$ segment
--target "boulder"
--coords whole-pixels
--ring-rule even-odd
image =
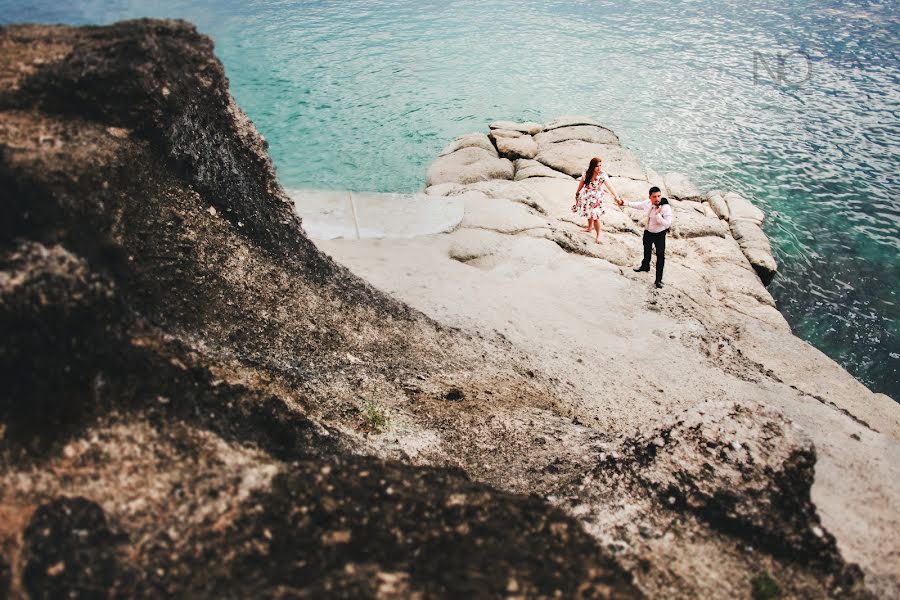
[[[518,131],[522,133],[531,135],[536,134],[542,131],[543,127],[541,124],[533,122],[524,122],[520,123],[511,121],[495,121],[488,126],[492,130],[507,130]]]
[[[577,181],[553,177],[532,177],[515,183],[527,191],[544,213],[559,218],[572,216],[571,207],[574,202],[575,191],[578,185]]]
[[[683,238],[691,238],[711,236],[724,238],[729,235],[729,230],[726,224],[715,217],[709,217],[698,211],[688,208],[681,208],[679,207],[674,210],[674,217],[671,231],[674,237]]]
[[[648,199],[649,189],[651,185],[648,181],[644,181],[622,177],[614,176],[610,178],[610,183],[619,195],[626,201],[642,201]]]
[[[479,147],[466,147],[444,156],[437,158],[430,166],[427,173],[427,186],[448,182],[465,183],[495,179],[512,179],[514,172],[512,162],[504,158],[498,158],[496,154]]]
[[[471,133],[460,136],[445,146],[438,156],[444,156],[455,152],[463,148],[472,147],[480,148],[490,153],[494,156],[497,156],[497,152],[488,136],[482,133]]]
[[[555,177],[571,181],[572,177],[566,174],[550,168],[545,165],[534,160],[526,159],[520,159],[515,162],[515,173],[514,180],[519,181],[533,177]]]
[[[601,126],[599,122],[589,117],[583,116],[571,116],[567,115],[558,117],[545,124],[543,128],[544,131],[549,131],[555,129],[566,127],[570,127],[582,125],[589,125],[599,127]]]
[[[763,212],[749,201],[739,194],[734,192],[728,192],[724,197],[729,213],[729,220],[733,221],[738,220],[744,220],[752,222],[759,225],[763,222],[765,216]]]
[[[579,140],[591,143],[609,144],[618,145],[620,140],[617,135],[609,129],[601,126],[585,125],[578,125],[576,126],[562,127],[539,133],[535,135],[535,139],[539,144],[552,143],[571,140]]]
[[[646,180],[646,174],[639,161],[633,153],[617,145],[588,143],[580,140],[570,140],[561,142],[540,144],[536,160],[556,170],[561,171],[574,177],[581,177],[591,158],[597,156],[603,159],[603,168],[612,176],[618,176],[641,180]]]
[[[773,256],[769,240],[757,223],[744,219],[737,219],[731,218],[730,225],[732,235],[739,245],[743,253],[759,276],[765,286],[769,284],[777,271],[777,264]]]
[[[521,132],[512,130],[500,129],[490,130],[488,136],[492,139],[496,141],[497,138],[507,137],[508,138],[517,138],[528,134],[524,134]]]
[[[496,138],[497,149],[500,155],[511,160],[522,158],[530,159],[536,157],[538,150],[538,145],[530,135],[524,135],[520,137],[500,137]]]
[[[618,452],[607,455],[606,462],[598,467],[598,473],[614,482],[617,472],[637,486],[655,492],[661,505],[691,512],[714,527],[745,539],[755,547],[767,548],[826,567],[842,568],[843,563],[833,536],[823,529],[811,497],[816,453],[811,441],[781,413],[764,405],[732,402],[700,403],[697,407],[666,418],[656,427],[642,431],[623,443]]]
[[[707,202],[712,211],[721,219],[727,221],[730,219],[730,212],[726,201],[721,193],[711,192],[707,197]]]
[[[693,183],[682,173],[673,172],[665,174],[664,179],[665,186],[668,191],[669,197],[682,200],[695,200],[699,201],[703,199],[703,196]]]

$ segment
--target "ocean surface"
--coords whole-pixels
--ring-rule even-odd
[[[791,0],[749,2],[671,1],[604,2],[455,0],[298,2],[285,0],[121,1],[0,0],[0,22],[105,23],[142,16],[187,18],[214,39],[236,98],[268,141],[283,186],[410,192],[422,188],[426,167],[448,140],[498,119],[545,121],[562,114],[588,114],[614,129],[646,165],[658,171],[682,170],[702,187],[741,191],[767,212],[766,228],[781,269],[770,289],[795,332],[838,361],[870,387],[900,400],[900,311],[897,298],[900,267],[900,2],[814,2]]]

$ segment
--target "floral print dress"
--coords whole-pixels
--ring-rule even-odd
[[[593,179],[589,182],[585,183],[578,195],[577,201],[576,212],[581,216],[590,219],[600,219],[606,210],[603,207],[603,198],[605,194],[604,184],[609,178],[608,173],[599,169],[595,171]],[[586,170],[581,180],[583,180],[587,174]]]

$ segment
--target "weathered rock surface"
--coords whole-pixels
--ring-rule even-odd
[[[619,138],[615,133],[605,127],[590,125],[574,125],[576,126],[560,127],[539,133],[534,136],[535,141],[540,144],[544,144],[572,140],[579,140],[591,143],[619,145]]]
[[[567,174],[550,168],[536,161],[527,159],[519,159],[515,165],[515,174],[514,179],[517,181],[534,177],[555,177],[568,180],[573,178]]]
[[[573,518],[539,498],[496,489],[438,461],[412,465],[408,453],[382,451],[365,440],[393,414],[385,403],[401,398],[436,420],[461,409],[446,397],[472,398],[494,389],[493,401],[544,404],[556,393],[551,381],[524,373],[524,357],[501,345],[441,326],[368,285],[318,251],[305,236],[290,200],[277,183],[263,140],[233,102],[211,41],[184,22],[145,20],[91,28],[16,26],[0,29],[0,347],[0,597],[297,596],[410,597],[504,596],[512,590],[527,596],[641,597],[630,578]],[[488,151],[470,146],[456,153]]]
[[[567,127],[572,127],[584,125],[599,127],[601,127],[601,124],[592,118],[584,116],[574,116],[566,115],[554,119],[544,124],[543,129],[545,131],[549,131],[560,128]]]
[[[724,195],[724,199],[728,207],[729,219],[732,222],[739,220],[743,220],[751,222],[760,226],[764,219],[764,214],[760,209],[756,207],[742,196],[734,192],[730,192]]]
[[[524,122],[520,123],[512,121],[495,121],[488,126],[492,130],[502,130],[517,131],[524,134],[533,135],[539,133],[544,128],[541,124],[533,122]]]
[[[512,179],[514,172],[512,162],[505,158],[498,158],[496,152],[492,147],[493,153],[482,148],[469,146],[438,158],[429,168],[427,174],[427,186],[435,185],[443,183],[460,183],[464,184],[495,179]]]
[[[732,216],[730,223],[731,233],[750,263],[756,271],[765,285],[769,283],[777,272],[777,264],[773,258],[770,243],[767,237],[756,222],[743,219],[736,219]]]
[[[482,133],[473,133],[460,136],[446,146],[439,154],[439,156],[445,156],[453,153],[463,148],[473,147],[480,148],[497,157],[497,151],[487,135]]]
[[[689,179],[682,173],[673,172],[667,173],[664,177],[664,183],[670,198],[681,200],[694,200],[699,201],[703,199],[703,195]]]
[[[503,129],[491,129],[488,134],[489,137],[494,140],[505,137],[510,138],[516,138],[528,135],[518,131]]]
[[[895,404],[885,405],[827,359],[795,339],[731,236],[672,237],[666,289],[658,292],[628,269],[640,252],[640,233],[623,211],[609,206],[600,245],[581,232],[569,209],[577,182],[556,177],[434,183],[427,194],[460,195],[468,208],[461,226],[452,232],[413,239],[323,241],[331,253],[369,278],[377,290],[311,244],[274,174],[264,143],[232,101],[210,41],[183,22],[139,21],[102,28],[12,27],[0,31],[0,278],[0,596],[53,595],[239,597],[750,597],[763,574],[791,598],[866,597],[862,575],[843,560],[852,556],[884,597],[893,593],[896,488],[900,427]],[[781,417],[748,407],[761,401],[787,414],[815,440],[818,458],[813,479],[811,445]],[[726,397],[728,408],[697,416],[679,414]],[[635,349],[654,348],[652,368],[644,368]]]
[[[536,160],[556,170],[561,171],[576,178],[581,176],[592,158],[596,156],[603,159],[603,169],[612,176],[625,177],[638,180],[646,180],[646,173],[634,154],[618,145],[589,143],[579,140],[569,140],[564,142],[547,143],[540,145]]]
[[[727,221],[730,219],[730,214],[727,203],[721,193],[717,192],[710,192],[707,198],[707,201],[711,209],[716,215],[720,219]]]
[[[496,138],[497,149],[500,155],[506,158],[513,160],[522,158],[531,159],[537,155],[538,149],[538,145],[530,135],[523,135],[519,137],[500,137]]]

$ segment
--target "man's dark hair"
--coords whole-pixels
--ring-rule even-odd
[[[656,186],[654,186],[650,188],[648,195],[651,195],[658,192],[661,192],[660,188]]]

